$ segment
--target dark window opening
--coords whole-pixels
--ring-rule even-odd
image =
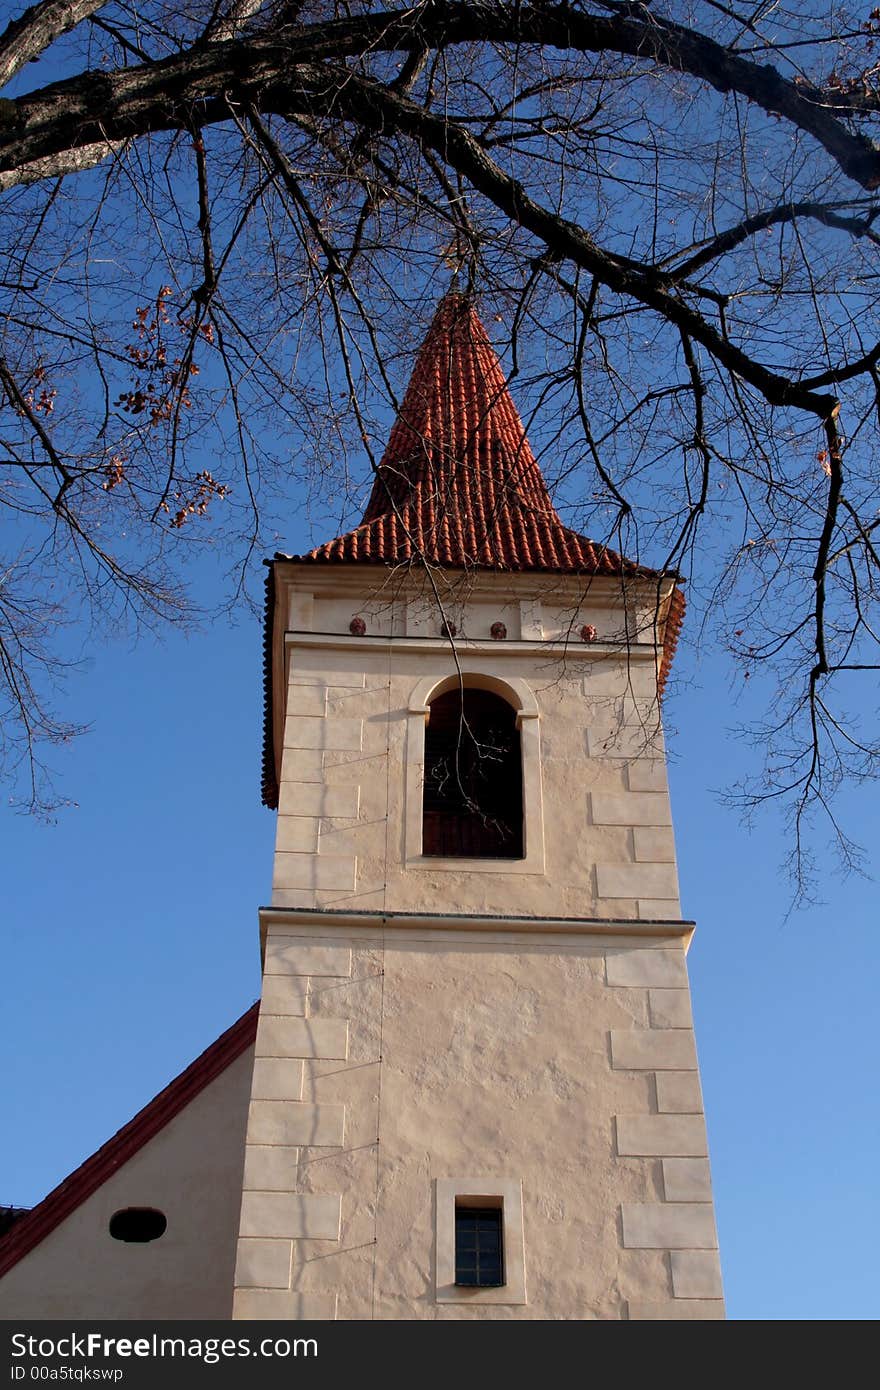
[[[514,709],[497,695],[482,689],[451,690],[431,702],[425,736],[425,766],[423,832],[423,854],[433,856],[501,858],[523,858],[523,816],[521,742]]]
[[[163,1235],[167,1226],[167,1219],[161,1211],[150,1208],[131,1207],[117,1211],[112,1217],[109,1224],[109,1234],[115,1239],[126,1242],[137,1243],[146,1243],[157,1239]]]
[[[455,1281],[457,1285],[475,1287],[497,1287],[505,1284],[502,1227],[502,1209],[494,1208],[455,1206]]]

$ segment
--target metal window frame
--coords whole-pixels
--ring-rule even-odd
[[[455,1207],[455,1282],[458,1287],[499,1288],[506,1284],[505,1269],[504,1230],[503,1209],[500,1203],[489,1206],[474,1206],[466,1199],[458,1198]],[[462,1278],[463,1256],[467,1253],[462,1246],[461,1239],[464,1229],[469,1223],[473,1223],[475,1279]],[[481,1269],[481,1255],[485,1257],[486,1264],[498,1267],[499,1278],[482,1277],[485,1271]],[[490,1220],[494,1230],[490,1233],[480,1232],[480,1223],[488,1224]],[[481,1240],[484,1235],[487,1239]]]

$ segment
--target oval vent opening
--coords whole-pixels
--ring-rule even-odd
[[[135,1243],[146,1243],[160,1238],[166,1230],[167,1220],[164,1213],[156,1209],[141,1207],[130,1207],[116,1212],[112,1217],[109,1224],[109,1234],[116,1240]]]

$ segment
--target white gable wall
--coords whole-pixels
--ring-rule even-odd
[[[247,1111],[253,1065],[253,1048],[249,1048],[0,1280],[0,1318],[82,1319],[225,1319],[230,1317],[236,1242],[238,1230]],[[145,1245],[114,1240],[107,1231],[111,1216],[120,1209],[131,1206],[155,1207],[164,1212],[168,1224],[164,1236]]]

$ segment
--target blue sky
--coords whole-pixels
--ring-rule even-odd
[[[106,1139],[254,1000],[259,992],[257,905],[268,900],[275,817],[258,804],[262,656],[259,625],[251,619],[135,647],[109,643],[96,649],[69,687],[74,712],[92,721],[92,729],[57,760],[76,805],[48,826],[3,809],[4,1003],[2,1021],[7,1141],[0,1158],[0,1202],[31,1205]],[[784,920],[789,891],[779,873],[781,833],[767,821],[748,835],[711,790],[731,784],[748,754],[726,731],[737,719],[729,697],[727,662],[708,654],[699,665],[686,644],[679,652],[679,671],[690,679],[671,704],[673,797],[685,913],[699,922],[690,960],[729,1312],[738,1319],[870,1319],[879,1315],[873,1234],[877,1227],[878,1107],[874,1011],[877,977],[876,887],[866,880],[826,880],[827,905]],[[868,845],[877,843],[877,790],[866,787],[849,806]]]

